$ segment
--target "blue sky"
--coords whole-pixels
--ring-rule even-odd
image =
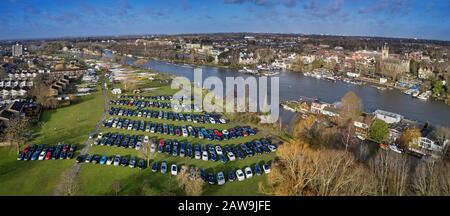
[[[181,33],[237,32],[271,32],[317,34],[355,35],[400,37],[450,40],[450,1],[446,0],[291,0],[75,0],[0,0],[0,39],[33,38],[41,38],[69,36],[113,35],[136,34],[168,33],[172,34]]]

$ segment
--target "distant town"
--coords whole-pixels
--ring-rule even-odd
[[[0,102],[1,146],[15,147],[16,153],[0,152],[8,159],[19,163],[36,160],[65,160],[53,167],[55,177],[63,180],[44,188],[44,194],[68,195],[86,194],[141,195],[264,195],[268,191],[282,195],[396,195],[423,195],[418,180],[432,174],[423,164],[439,162],[439,187],[445,184],[445,174],[450,158],[450,135],[448,113],[432,113],[439,122],[433,125],[422,112],[419,120],[408,118],[409,113],[399,113],[377,107],[371,110],[364,109],[364,97],[349,90],[336,101],[323,101],[315,95],[304,96],[304,92],[297,90],[300,80],[307,78],[308,83],[318,80],[334,84],[343,83],[347,86],[374,87],[375,95],[390,94],[396,90],[413,101],[394,106],[408,106],[415,101],[444,110],[450,109],[450,41],[393,38],[290,34],[236,33],[212,34],[151,35],[96,37],[9,41],[0,41]],[[173,99],[174,90],[169,85],[176,69],[186,68],[189,72],[198,67],[225,69],[226,73],[258,77],[292,75],[285,79],[282,94],[290,94],[279,106],[294,115],[291,126],[281,121],[274,124],[262,124],[256,115],[245,113],[234,114],[198,112],[176,114],[170,110],[182,107],[169,103]],[[289,159],[285,152],[300,152],[323,166],[328,158],[357,167],[358,176],[352,177],[351,182],[366,182],[362,176],[373,176],[370,186],[362,186],[356,191],[322,192],[313,185],[307,190],[291,193],[279,186],[273,177],[266,184],[260,185],[265,175],[290,175],[283,163]],[[122,166],[149,170],[144,175],[152,182],[168,173],[172,176],[167,187],[130,178],[136,171],[118,171],[120,178],[98,167],[103,165]],[[335,86],[329,85],[320,90],[312,87],[312,92],[326,90],[333,94]],[[25,188],[21,194],[42,194],[34,189]],[[300,146],[317,149],[324,154],[318,156]],[[381,176],[379,169],[392,170],[392,176]],[[164,65],[160,68],[150,66],[152,60]],[[416,170],[414,176],[407,171],[411,164]],[[101,172],[108,173],[108,178],[97,179]],[[379,184],[385,181],[391,184],[387,190]],[[213,188],[223,184],[233,185],[225,189]],[[1,186],[0,193],[15,194]],[[395,182],[407,176],[413,181]],[[395,98],[383,104],[396,104]],[[140,185],[138,190],[127,182]],[[342,175],[351,176],[343,171]]]

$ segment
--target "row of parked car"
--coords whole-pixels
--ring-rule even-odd
[[[243,169],[231,170],[227,172],[220,171],[215,174],[212,172],[206,172],[205,169],[197,169],[193,166],[189,167],[185,165],[179,166],[173,163],[170,167],[170,174],[174,176],[178,175],[178,173],[184,171],[189,172],[189,179],[193,180],[199,176],[202,180],[211,184],[215,184],[222,185],[226,183],[226,182],[240,181],[251,178],[255,175],[259,176],[264,173],[266,174],[270,173],[271,169],[269,164],[265,163],[261,166],[257,163],[252,166],[248,166]],[[154,161],[151,166],[151,170],[155,173],[159,171],[163,174],[168,172],[168,163],[164,161],[160,163]]]
[[[23,151],[20,151],[18,155],[17,160],[22,160],[26,161],[30,160],[34,161],[35,160],[66,159],[71,159],[74,157],[74,153],[76,149],[75,145],[62,144],[60,143],[56,146],[48,146],[48,147],[42,144],[40,145],[28,145],[24,147]]]
[[[185,103],[184,104],[182,100],[174,100],[169,102],[159,101],[137,100],[139,99],[119,99],[115,100],[111,100],[110,104],[113,105],[121,106],[125,106],[141,108],[148,107],[164,109],[168,109],[189,111],[202,112],[201,108],[197,105],[193,103]]]
[[[109,132],[105,134],[99,133],[97,138],[93,143],[97,145],[112,146],[126,148],[133,148],[139,151],[145,143],[150,145],[150,152],[166,153],[166,154],[174,156],[194,158],[200,160],[209,161],[221,161],[224,163],[238,159],[243,159],[246,157],[251,157],[257,154],[275,152],[278,145],[272,144],[270,140],[266,138],[258,139],[245,143],[234,145],[227,145],[223,146],[210,144],[208,145],[193,144],[184,140],[180,141],[176,139],[159,140],[155,137],[150,138],[149,136],[112,133]]]
[[[128,109],[122,108],[112,107],[109,112],[110,115],[127,116],[134,116],[136,117],[162,119],[176,121],[187,121],[197,123],[225,124],[227,123],[225,119],[221,118],[220,114],[207,113],[201,114],[189,114],[177,113],[169,111],[160,111],[144,109]]]
[[[119,96],[118,97],[118,98],[125,99],[131,99],[148,100],[171,100],[175,98],[171,95],[163,95],[153,96],[137,95],[133,95],[123,94]],[[180,99],[179,97],[178,99]]]
[[[103,165],[124,166],[124,167],[129,166],[127,167],[133,168],[137,167],[141,169],[145,169],[145,161],[134,156],[122,156],[118,155],[114,156],[110,156],[94,154],[90,154],[86,155],[80,155],[76,158],[76,162],[79,163],[89,163]]]
[[[200,139],[216,140],[218,141],[225,140],[253,135],[257,134],[257,130],[251,128],[247,126],[238,126],[233,128],[221,130],[213,129],[206,129],[202,127],[195,127],[188,125],[178,126],[170,124],[156,123],[150,121],[138,120],[133,120],[125,118],[110,118],[107,120],[105,120],[104,125],[107,128],[114,128],[130,130],[139,131],[143,131],[152,133],[156,133],[168,135],[173,135],[187,137],[196,137]]]

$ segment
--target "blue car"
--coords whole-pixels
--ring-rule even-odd
[[[32,155],[31,160],[37,160],[38,156],[39,158],[40,151],[35,151]]]
[[[104,165],[106,162],[107,161],[107,157],[104,155],[103,155],[100,160],[99,164],[102,165]]]
[[[158,170],[158,163],[157,162],[153,162],[152,165],[152,172],[157,172]]]
[[[254,169],[254,170],[256,174],[257,176],[258,174],[258,176],[262,174],[262,172],[261,168],[259,164],[255,164]]]

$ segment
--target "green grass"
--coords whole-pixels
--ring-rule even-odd
[[[16,151],[9,148],[0,148],[0,195],[52,195],[62,173],[70,168],[74,166],[74,160],[26,161],[16,161]],[[44,111],[41,117],[41,124],[33,128],[35,137],[30,143],[37,144],[54,145],[60,142],[79,145],[84,141],[99,119],[102,113],[103,107],[103,99],[100,91],[89,96],[83,97],[81,101],[73,105],[55,110],[49,111]]]

